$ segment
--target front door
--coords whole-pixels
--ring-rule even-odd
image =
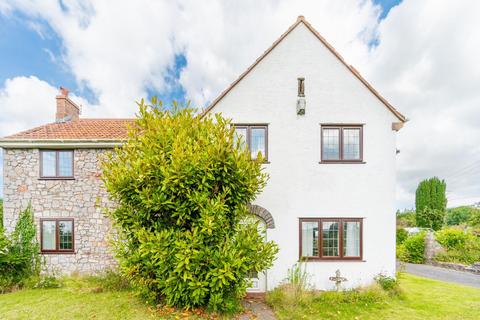
[[[266,271],[262,271],[264,272],[252,272],[249,276],[250,282],[251,280],[250,287],[247,288],[247,292],[252,293],[261,293],[266,292]],[[260,233],[265,236],[264,240],[266,241],[266,226],[265,222],[261,219],[255,217],[259,222],[258,226],[259,232]]]

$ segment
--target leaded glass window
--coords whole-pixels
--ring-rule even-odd
[[[326,163],[329,162],[362,162],[363,158],[363,125],[321,125],[321,161]]]
[[[358,260],[362,259],[362,238],[363,218],[300,218],[300,258],[334,260],[338,259],[353,260]]]

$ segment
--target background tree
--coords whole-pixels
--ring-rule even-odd
[[[446,182],[435,177],[421,181],[417,187],[415,203],[416,207],[416,224],[420,227],[431,227],[440,228],[443,224],[447,202],[446,195]]]
[[[456,225],[467,224],[472,217],[480,212],[480,209],[469,206],[458,206],[460,207],[451,208],[446,210],[445,223],[448,225]]]
[[[249,154],[234,138],[234,130],[230,123],[220,116],[200,118],[190,109],[176,109],[162,112],[162,104],[154,98],[151,106],[147,106],[142,99],[138,116],[125,144],[107,157],[103,164],[105,186],[118,205],[116,209],[110,212],[119,231],[116,249],[122,271],[147,299],[169,305],[188,308],[206,306],[212,310],[229,311],[236,310],[248,284],[248,273],[259,272],[271,266],[278,248],[273,242],[265,242],[247,211],[247,206],[266,184],[267,176],[261,169],[262,157],[252,161]]]

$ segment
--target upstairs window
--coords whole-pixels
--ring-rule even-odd
[[[73,150],[40,150],[40,177],[48,179],[64,179],[73,178]]]
[[[335,260],[362,260],[362,228],[363,220],[360,218],[302,218],[300,221],[300,258],[312,259]]]
[[[70,253],[74,252],[74,223],[73,219],[41,219],[41,251],[44,253]]]
[[[268,152],[268,125],[241,125],[235,125],[235,137],[236,141],[241,141],[242,145],[250,150],[251,158],[255,160],[259,152],[265,159],[267,162]]]
[[[363,126],[359,125],[321,125],[321,162],[330,162],[347,163],[362,162],[363,158]]]

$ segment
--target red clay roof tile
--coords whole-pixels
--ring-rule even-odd
[[[61,140],[65,139],[76,140],[123,140],[127,138],[127,130],[129,126],[134,123],[134,119],[80,119],[73,121],[47,124],[2,138],[2,140]]]

